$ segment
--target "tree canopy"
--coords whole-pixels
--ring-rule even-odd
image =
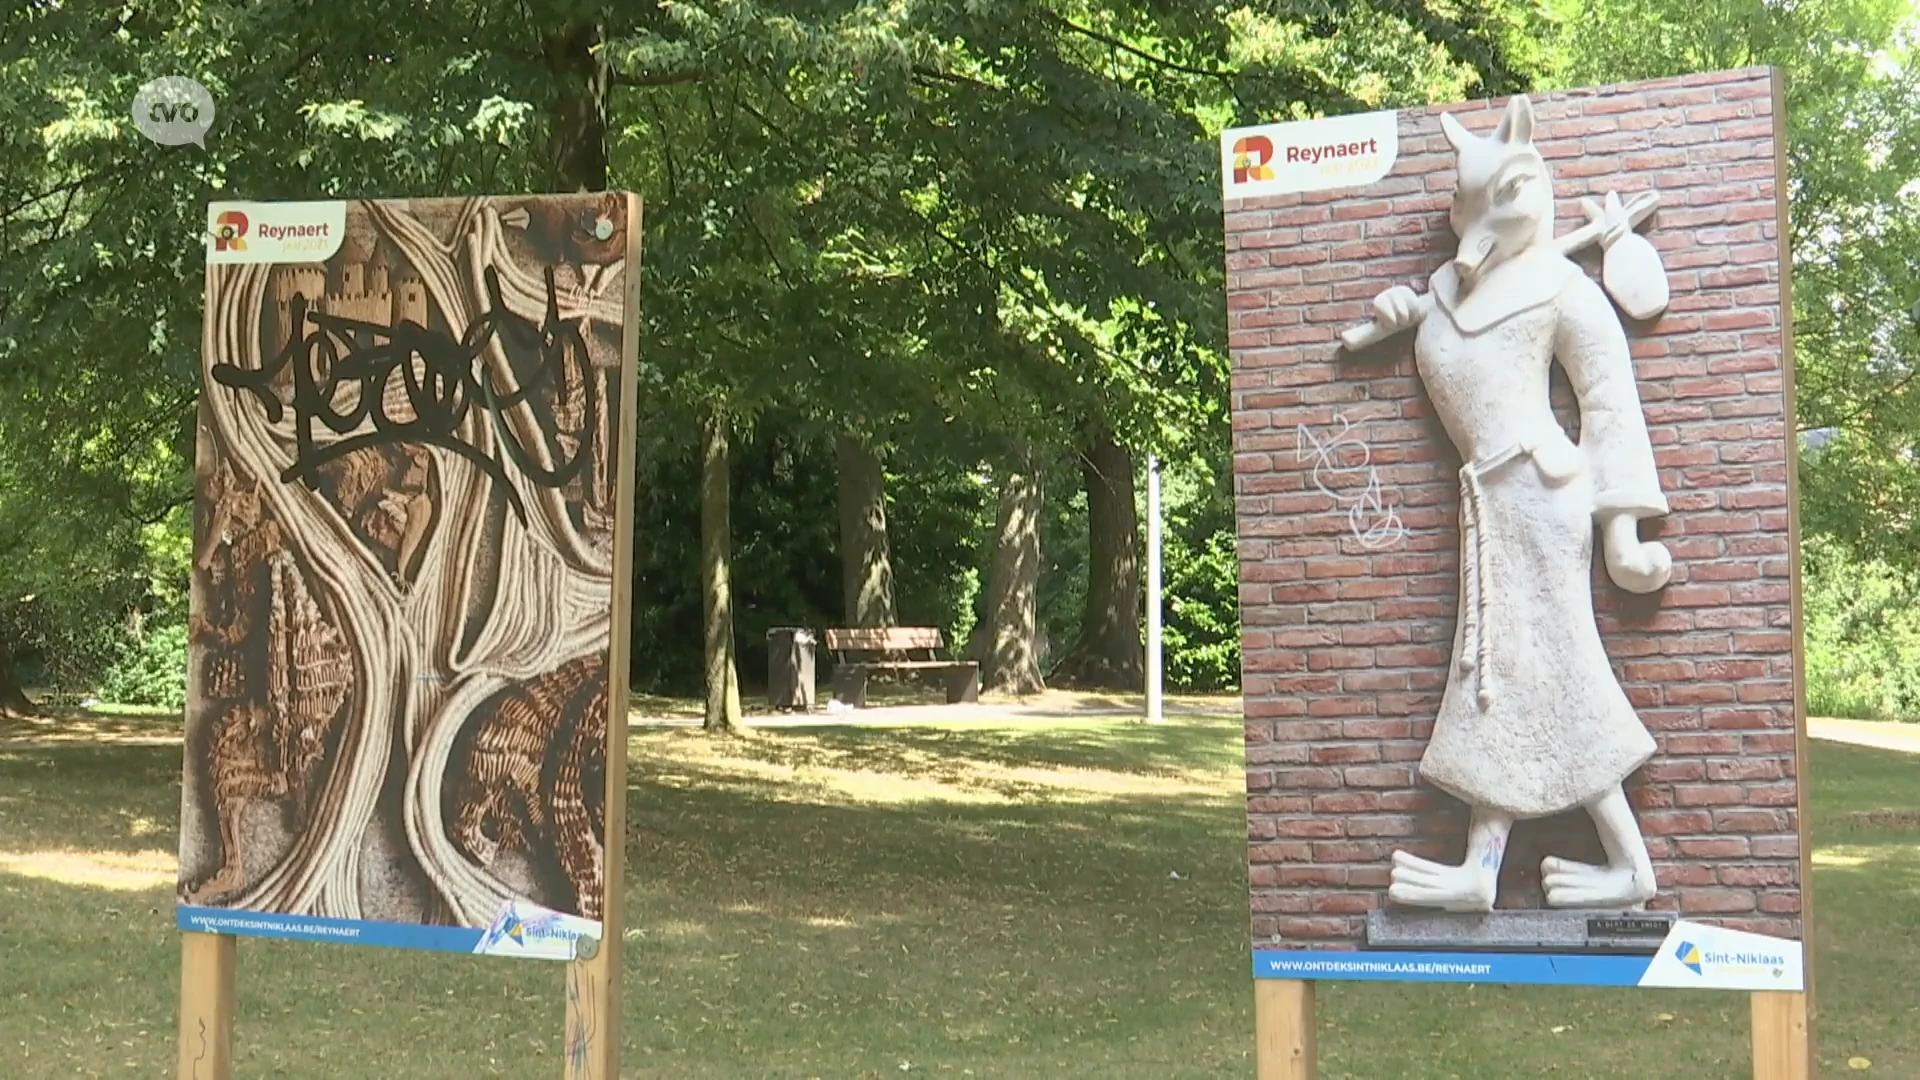
[[[1232,679],[1233,596],[1217,132],[1223,126],[1766,61],[1789,71],[1801,424],[1832,433],[1806,467],[1806,523],[1862,552],[1920,566],[1912,251],[1916,237],[1913,12],[1896,0],[1682,4],[1669,0],[1381,0],[1343,5],[1255,3],[1226,8],[1056,0],[1004,3],[721,0],[634,5],[463,0],[414,6],[397,22],[389,4],[266,5],[175,0],[116,7],[32,0],[0,17],[0,217],[0,621],[6,652],[91,656],[76,643],[180,616],[200,315],[201,234],[208,200],[425,196],[618,186],[645,197],[641,473],[635,678],[669,687],[699,677],[701,491],[727,477],[739,631],[748,648],[770,620],[836,622],[835,462],[860,466],[853,496],[884,507],[898,617],[966,634],[988,611],[1000,488],[1028,470],[1045,476],[1037,634],[1082,637],[1106,619],[1105,651],[1133,648],[1133,455],[1153,451],[1170,459],[1170,578],[1189,591],[1169,612],[1171,638],[1199,651],[1168,669]],[[219,107],[205,146],[159,147],[136,134],[127,107],[144,81],[173,73],[204,82]]]

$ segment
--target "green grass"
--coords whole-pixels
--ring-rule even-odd
[[[1099,1077],[1126,1080],[1251,1076],[1251,1028],[1239,725],[1234,717],[1185,718],[1154,728],[1115,719],[779,729],[720,743],[683,729],[637,733],[631,777],[624,1076],[652,1078]],[[0,907],[9,923],[0,950],[0,1077],[157,1077],[171,1068],[178,951],[170,886],[179,747],[138,744],[170,732],[174,720],[136,716],[0,729]],[[562,976],[556,965],[242,938],[239,1075],[250,1077],[529,1077],[557,1074]],[[1322,983],[1322,1075],[1330,1078],[1747,1077],[1747,1003],[1743,994],[1343,983]],[[1822,1075],[1920,1077],[1920,756],[1817,743],[1813,763]],[[1844,1066],[1854,1054],[1874,1061],[1864,1075]]]

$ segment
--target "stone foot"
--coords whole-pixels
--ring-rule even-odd
[[[1458,866],[1437,863],[1403,852],[1395,851],[1388,898],[1397,903],[1410,906],[1434,907],[1453,912],[1487,912],[1493,909],[1497,885],[1497,863],[1492,867],[1473,862]]]
[[[1546,857],[1541,863],[1542,879],[1547,904],[1552,907],[1597,908],[1640,908],[1655,895],[1656,885],[1650,873],[1643,875],[1630,866],[1598,866],[1556,857]]]

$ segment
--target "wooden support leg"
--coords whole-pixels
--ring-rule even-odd
[[[1315,1080],[1317,1069],[1315,998],[1314,982],[1305,980],[1255,979],[1256,1080]]]
[[[182,934],[182,967],[179,1018],[178,1080],[230,1080],[233,1076],[236,958],[236,939],[231,935],[188,931]]]
[[[617,1080],[620,1055],[620,1003],[619,966],[621,934],[609,933],[592,958],[572,960],[567,966],[563,1077],[567,1080]]]
[[[1753,1080],[1810,1080],[1813,1074],[1806,993],[1791,991],[1759,991],[1751,993]]]

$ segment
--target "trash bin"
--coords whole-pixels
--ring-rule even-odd
[[[776,627],[768,630],[768,699],[771,708],[812,711],[815,682],[815,637],[809,629],[794,627]]]

